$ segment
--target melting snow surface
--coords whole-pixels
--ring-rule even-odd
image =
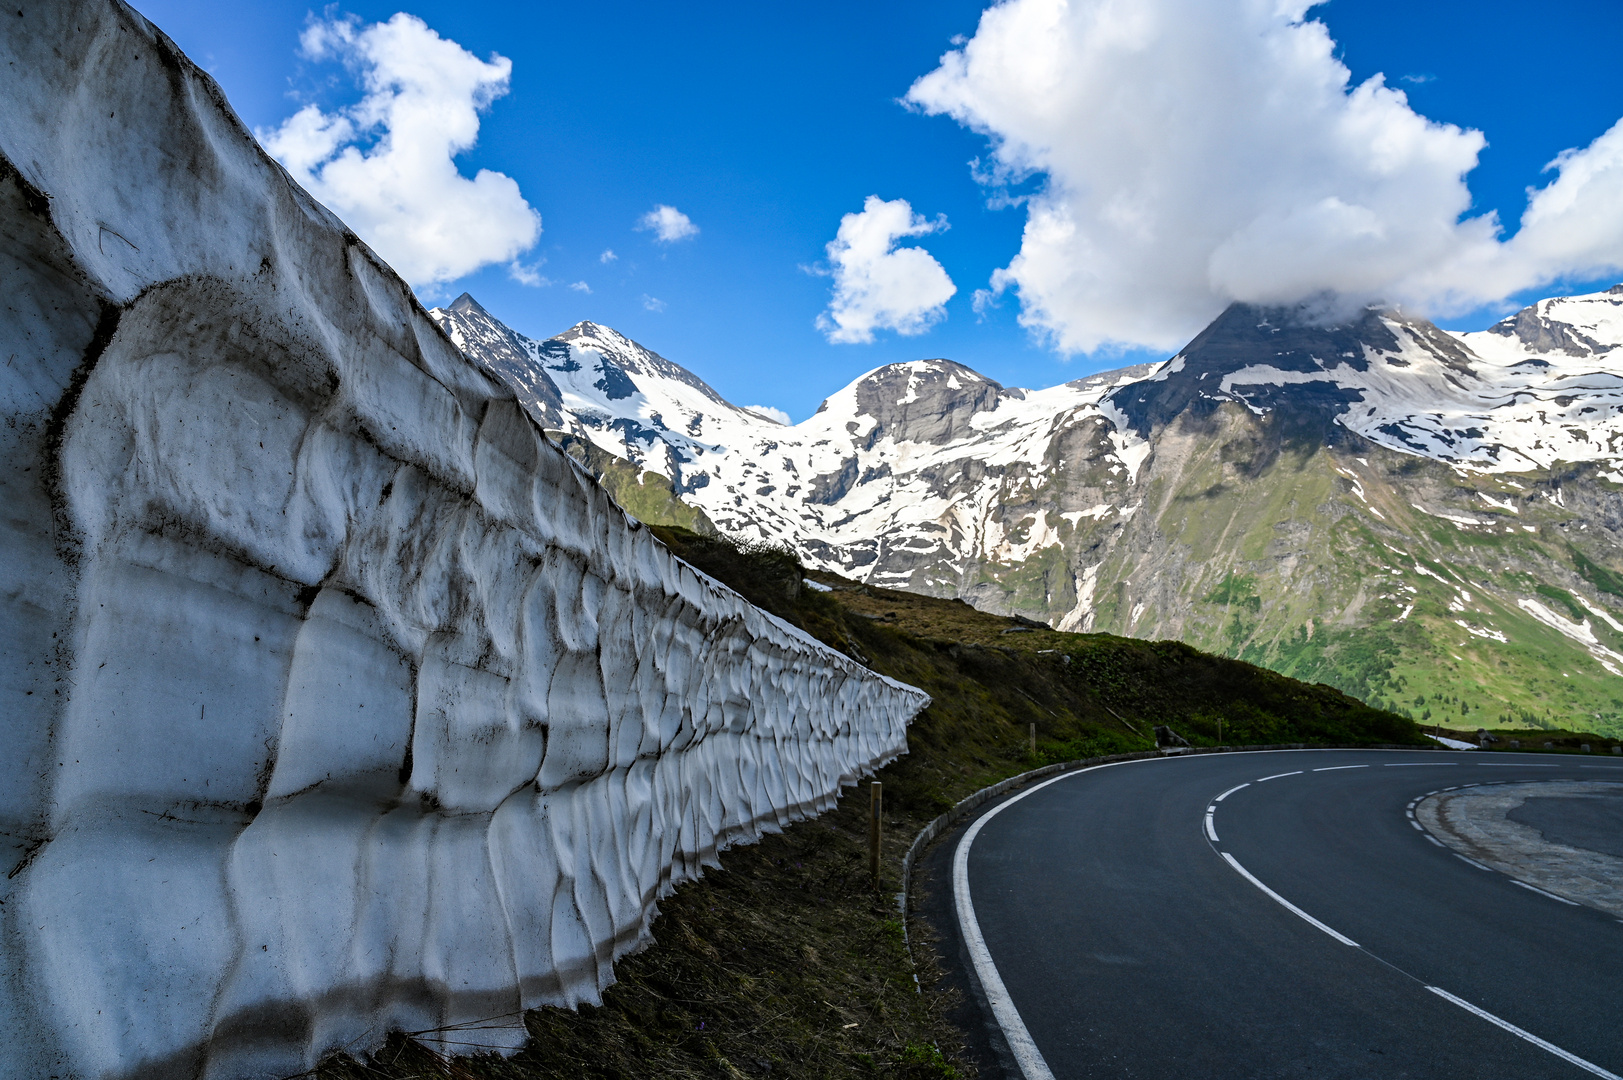
[[[460,1051],[523,1041],[522,1009],[597,1000],[616,959],[645,942],[658,900],[734,844],[831,806],[841,785],[905,750],[905,726],[927,697],[857,666],[673,558],[545,437],[505,388],[468,363],[418,308],[409,289],[262,153],[211,82],[126,5],[88,2],[38,5],[0,25],[6,108],[0,112],[0,203],[10,304],[0,311],[7,514],[0,524],[3,634],[12,697],[0,733],[0,1019],[8,1037],[0,1077],[261,1077],[301,1073],[332,1049],[369,1050],[400,1029]]]

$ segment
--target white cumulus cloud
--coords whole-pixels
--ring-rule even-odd
[[[330,112],[309,104],[277,127],[256,134],[300,184],[340,216],[403,277],[418,287],[453,280],[491,263],[510,263],[515,280],[541,283],[534,267],[521,267],[513,260],[536,243],[541,231],[540,215],[525,201],[515,180],[501,173],[482,169],[471,179],[459,173],[454,157],[476,144],[480,111],[507,91],[512,62],[498,55],[485,62],[438,34],[417,17],[400,12],[385,22],[364,26],[354,18],[312,19],[301,37],[301,53],[311,60],[340,60],[354,74],[365,94],[357,104]]]
[[[509,276],[518,283],[531,287],[545,287],[551,285],[551,281],[538,271],[545,260],[539,260],[532,264],[527,265],[515,259],[507,265]]]
[[[834,278],[833,294],[828,308],[815,323],[835,343],[871,343],[877,330],[889,329],[903,335],[918,335],[946,316],[944,305],[958,291],[945,270],[927,251],[916,247],[896,247],[899,240],[947,229],[944,215],[932,221],[914,213],[906,199],[886,201],[873,194],[865,200],[862,212],[843,215],[835,239],[826,246],[830,277]]]
[[[695,236],[700,232],[699,228],[686,214],[671,206],[663,204],[657,204],[654,209],[640,217],[636,228],[640,231],[652,231],[657,241],[664,243],[672,243]]]
[[[1486,142],[1483,134],[1421,117],[1380,75],[1354,86],[1323,23],[1306,19],[1310,0],[1004,0],[983,13],[976,34],[912,86],[906,100],[923,111],[950,116],[991,139],[991,159],[976,170],[998,201],[1014,183],[1035,179],[1020,251],[991,281],[994,291],[1017,290],[1024,322],[1068,353],[1110,345],[1178,346],[1232,300],[1278,304],[1326,294],[1352,303],[1379,299],[1440,313],[1463,310],[1565,277],[1596,276],[1623,266],[1623,126],[1551,162],[1554,179],[1535,193],[1515,235],[1506,238],[1495,214],[1471,216],[1467,178]]]
[[[598,258],[600,262],[606,264],[616,261],[618,258],[617,254],[611,249],[605,249]]]
[[[756,414],[786,426],[793,426],[793,421],[789,414],[785,411],[776,407],[764,405],[743,406],[744,411]]]
[[[666,311],[667,305],[664,301],[650,295],[644,294],[641,298],[642,305],[645,310],[656,313],[660,313]]]

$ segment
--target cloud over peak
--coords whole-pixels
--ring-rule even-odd
[[[1445,311],[1473,307],[1561,277],[1623,267],[1623,131],[1616,129],[1551,164],[1557,179],[1536,193],[1516,235],[1506,241],[1495,214],[1466,217],[1472,201],[1466,180],[1486,142],[1482,133],[1430,121],[1379,76],[1354,87],[1324,24],[1306,19],[1307,0],[1005,0],[984,12],[975,35],[912,86],[906,101],[923,111],[951,116],[991,140],[991,160],[976,175],[1003,197],[1008,185],[1036,177],[1020,251],[992,280],[993,290],[1018,292],[1024,324],[1045,334],[1063,351],[1089,351],[1107,344],[1174,347],[1234,300],[1283,304],[1323,293]]]
[[[385,22],[364,26],[356,18],[312,18],[301,37],[301,54],[312,60],[339,60],[354,73],[365,94],[357,104],[330,112],[309,104],[276,128],[255,133],[298,182],[341,217],[402,276],[417,287],[457,279],[487,264],[509,262],[533,246],[541,233],[541,217],[524,199],[515,180],[501,173],[482,169],[471,179],[460,173],[453,158],[476,144],[480,112],[507,90],[512,63],[500,55],[483,62],[455,42],[442,38],[415,16],[400,12]],[[522,281],[537,277],[533,268],[514,265],[513,276]]]
[[[945,317],[945,304],[958,290],[936,258],[918,247],[897,247],[898,240],[945,230],[948,226],[944,215],[932,221],[914,213],[905,199],[886,201],[870,194],[860,212],[843,215],[835,240],[826,245],[829,273],[835,282],[829,307],[815,322],[833,343],[869,343],[877,330],[889,329],[903,335],[918,335]]]

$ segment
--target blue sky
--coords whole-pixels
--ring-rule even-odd
[[[891,361],[946,355],[1010,385],[1045,386],[1126,362],[1163,357],[1200,321],[1207,270],[1174,289],[1166,271],[1206,257],[1167,238],[1181,222],[1239,210],[1229,198],[1214,212],[1193,180],[1161,195],[1161,262],[1130,250],[1083,261],[1121,287],[1088,292],[1059,270],[1027,269],[977,313],[973,295],[1022,252],[1022,231],[1038,203],[1018,200],[1046,189],[1133,188],[1128,172],[1093,173],[1099,158],[1143,136],[1132,110],[1190,72],[1190,95],[1236,101],[1237,137],[1155,149],[1167,172],[1190,173],[1234,144],[1233,185],[1294,143],[1247,143],[1245,91],[1229,88],[1224,71],[1249,71],[1247,23],[1227,47],[1208,29],[1193,48],[1243,50],[1226,59],[1173,51],[1175,66],[1149,53],[1114,70],[1094,52],[1049,57],[1064,78],[1074,64],[1099,66],[1099,80],[1060,91],[1088,116],[1107,76],[1126,102],[1123,125],[1078,134],[1083,153],[1069,154],[1063,121],[1044,117],[1045,89],[1022,104],[997,97],[1022,74],[973,71],[910,108],[899,101],[948,51],[977,37],[980,2],[659,5],[652,3],[349,3],[324,10],[303,3],[147,0],[136,5],[218,80],[249,127],[269,133],[308,103],[330,115],[361,98],[353,66],[300,54],[300,35],[312,18],[354,16],[360,29],[406,11],[483,61],[498,53],[512,62],[507,91],[481,111],[476,146],[454,160],[466,177],[484,168],[510,176],[543,223],[539,239],[518,261],[550,285],[520,284],[504,263],[418,289],[428,304],[467,290],[520,331],[542,338],[584,318],[612,326],[702,375],[733,402],[778,406],[801,420],[829,393],[865,370]],[[1612,1],[1518,4],[1336,0],[1310,13],[1325,24],[1355,85],[1380,72],[1422,118],[1480,130],[1488,143],[1468,175],[1471,217],[1495,209],[1510,234],[1557,153],[1587,146],[1623,118],[1623,80],[1614,52],[1623,35],[1623,6]],[[1292,273],[1314,286],[1434,296],[1444,326],[1478,329],[1516,299],[1612,283],[1612,274],[1561,236],[1539,246],[1540,259],[1489,257],[1487,302],[1458,283],[1476,270],[1440,270],[1400,243],[1402,269],[1342,281],[1297,249],[1275,253],[1266,244],[1314,248],[1285,225],[1224,247],[1223,294],[1270,299]],[[905,201],[926,223],[951,226],[899,240],[928,250],[957,292],[915,321],[916,336],[879,327],[866,344],[830,341],[830,295],[828,243],[868,196]],[[1464,139],[1435,134],[1400,181],[1349,173],[1348,183],[1391,219],[1377,229],[1406,234],[1408,207],[1445,203],[1450,193],[1431,158],[1470,151]],[[658,204],[678,208],[699,231],[666,244],[637,222]],[[1006,148],[1005,187],[978,183],[968,163],[993,164],[987,130]],[[1347,145],[1304,154],[1298,173],[1322,159],[1346,171]],[[1081,195],[1046,205],[1076,216],[1103,211]],[[1071,257],[1058,242],[1029,249],[1031,264]],[[1324,67],[1311,58],[1280,74],[1281,86]],[[1535,272],[1555,283],[1511,288]],[[1480,235],[1453,243],[1486,251]],[[918,279],[925,301],[937,279]],[[1370,265],[1397,265],[1387,251]]]

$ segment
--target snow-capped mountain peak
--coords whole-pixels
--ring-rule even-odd
[[[791,427],[728,402],[698,376],[607,327],[585,321],[543,342],[507,329],[466,296],[433,315],[461,347],[511,383],[540,422],[671,479],[673,489],[727,533],[790,543],[810,565],[925,591],[962,591],[974,565],[1020,561],[1074,534],[1080,522],[1128,518],[1145,497],[1136,484],[1159,431],[1184,414],[1203,415],[1231,401],[1262,417],[1276,412],[1316,440],[1347,430],[1389,449],[1491,474],[1543,469],[1558,461],[1602,461],[1609,469],[1623,433],[1623,379],[1599,363],[1623,343],[1622,287],[1604,293],[1543,301],[1484,332],[1454,335],[1401,313],[1371,307],[1329,324],[1302,310],[1235,304],[1172,359],[1033,391],[1006,387],[957,362],[936,358],[884,365],[831,394],[810,418]]]
[[[731,404],[694,374],[606,327],[586,321],[547,341],[535,341],[494,323],[469,297],[431,313],[463,349],[514,385],[538,421],[672,479],[674,489],[727,533],[791,543],[810,564],[893,584],[919,583],[938,589],[984,548],[1015,556],[1034,540],[1013,540],[993,521],[1009,499],[1000,479],[1012,469],[1024,477],[1054,470],[1060,446],[1088,442],[1084,455],[1097,461],[1106,484],[1126,484],[1140,461],[1099,408],[1103,397],[1117,386],[1147,374],[1148,367],[1132,368],[1036,392],[1007,388],[950,359],[928,359],[882,366],[830,395],[813,416],[793,427]],[[1081,489],[1059,509],[1056,523],[1105,512],[1099,493]],[[543,398],[549,386],[557,391],[563,418],[554,422]],[[530,358],[522,379],[510,373],[516,353]],[[929,582],[914,580],[925,566]]]
[[[1623,544],[1616,539],[1623,501],[1623,287],[1600,293],[1542,301],[1482,332],[1453,334],[1405,313],[1369,308],[1327,322],[1319,312],[1235,305],[1171,359],[1032,391],[1006,387],[957,362],[929,358],[875,368],[830,394],[814,415],[789,427],[728,403],[694,375],[608,329],[588,322],[541,343],[478,321],[477,305],[433,313],[466,349],[490,343],[490,368],[525,358],[516,387],[553,385],[563,406],[561,428],[592,445],[599,472],[611,455],[670,477],[672,491],[728,534],[790,544],[807,564],[878,585],[961,598],[983,609],[1040,618],[1061,629],[1180,639],[1403,708],[1452,696],[1458,709],[1530,710],[1580,702],[1593,723],[1623,664]]]
[[[560,374],[571,374],[584,369],[597,373],[590,385],[613,401],[636,392],[626,383],[628,378],[635,386],[635,375],[678,383],[695,390],[715,407],[733,409],[732,405],[695,374],[647,349],[614,330],[589,321],[583,321],[546,342],[533,345],[550,371]],[[573,386],[580,380],[560,379],[555,375],[555,381]],[[567,352],[558,345],[568,346]]]
[[[1577,358],[1603,357],[1623,346],[1623,283],[1601,293],[1545,299],[1521,310],[1484,331],[1461,335],[1480,356],[1513,357],[1518,360],[1547,357],[1553,354]]]
[[[1450,335],[1426,321],[1371,307],[1340,323],[1317,323],[1294,310],[1235,304],[1147,381],[1121,389],[1109,401],[1143,438],[1188,410],[1206,414],[1225,401],[1239,402],[1259,415],[1281,408],[1297,420],[1339,426],[1389,448],[1487,472],[1513,472],[1547,468],[1557,461],[1611,460],[1613,443],[1623,436],[1623,379],[1601,364],[1623,341],[1623,286],[1604,293],[1544,300],[1482,332]]]
[[[888,436],[900,442],[942,445],[973,435],[977,415],[996,411],[1005,397],[1023,398],[1024,391],[1010,391],[963,365],[943,358],[889,364],[866,374],[848,386],[849,394],[839,399],[849,412],[875,421],[867,437],[871,443]],[[831,403],[826,400],[817,412],[827,411]]]

